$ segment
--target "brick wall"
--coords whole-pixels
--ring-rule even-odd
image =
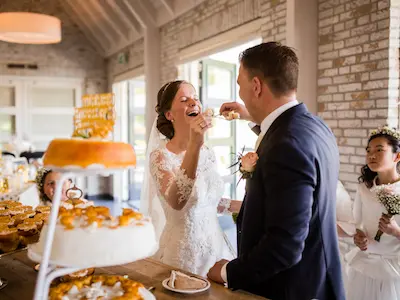
[[[336,0],[319,0],[319,44],[318,67],[318,110],[319,114],[333,130],[336,136],[339,147],[341,164],[340,177],[346,188],[353,196],[357,186],[357,179],[362,165],[365,161],[365,149],[368,135],[370,130],[388,122],[397,126],[397,105],[393,108],[393,97],[389,98],[389,86],[390,80],[388,63],[389,56],[390,15],[389,0],[356,0],[352,1]]]
[[[106,66],[103,57],[95,51],[95,49],[85,37],[77,26],[62,9],[58,1],[48,0],[35,1],[27,0],[15,0],[11,1],[3,1],[0,7],[0,12],[19,11],[25,11],[41,13],[56,16],[62,21],[62,43],[51,45],[28,45],[8,43],[0,41],[0,75],[37,76],[52,77],[56,76],[61,77],[78,77],[85,78],[84,91],[88,93],[103,92],[107,91]],[[38,65],[38,70],[28,70],[8,69],[6,65],[9,63],[30,63]]]

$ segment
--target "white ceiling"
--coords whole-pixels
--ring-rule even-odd
[[[60,5],[72,20],[76,23],[98,51],[106,57],[115,53],[142,37],[144,28],[153,26],[158,27],[162,26],[176,18],[203,2],[205,0],[59,0]]]

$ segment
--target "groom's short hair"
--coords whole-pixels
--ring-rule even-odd
[[[239,58],[242,65],[249,73],[250,77],[258,77],[266,83],[276,97],[285,95],[296,90],[297,89],[298,73],[299,66],[298,59],[294,51],[289,47],[276,42],[266,42],[247,49],[241,53]]]

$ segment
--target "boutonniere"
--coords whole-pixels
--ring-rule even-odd
[[[247,179],[251,178],[255,170],[257,162],[259,158],[257,153],[253,152],[248,152],[247,154],[243,155],[244,151],[244,147],[242,151],[242,152],[237,155],[238,159],[238,161],[231,165],[229,168],[239,165],[239,169],[233,173],[239,172],[243,175],[240,178],[238,183],[243,179]]]

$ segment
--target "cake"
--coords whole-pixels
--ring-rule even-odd
[[[234,111],[231,111],[228,113],[229,114],[224,117],[228,120],[240,119],[240,114]]]
[[[101,266],[107,266],[123,264],[145,258],[154,254],[158,247],[156,240],[154,228],[149,218],[144,217],[143,215],[130,209],[124,209],[123,214],[117,217],[110,216],[109,208],[100,206],[99,207],[91,206],[86,208],[76,208],[72,209],[60,208],[54,235],[50,260],[54,263],[61,266],[81,267],[83,268]],[[30,245],[28,253],[31,259],[39,262],[43,252],[48,229],[48,225],[46,223],[42,229],[42,233],[37,244]]]
[[[43,162],[46,167],[51,168],[87,168],[96,167],[116,169],[131,167],[136,166],[136,157],[132,145],[126,143],[95,139],[70,138],[72,139],[55,139],[51,141],[45,153]]]
[[[181,290],[197,290],[205,288],[207,286],[207,282],[204,280],[191,276],[189,276],[181,272],[177,271],[172,271],[171,274],[170,278],[168,282],[168,286],[174,289]]]
[[[126,277],[128,276],[106,275],[92,275],[94,276],[89,276],[79,279],[70,281],[65,283],[61,283],[50,289],[49,298],[51,300],[76,300],[80,299],[95,300],[99,299],[108,300],[116,299],[121,300],[155,300],[155,297],[148,291],[144,287],[141,283],[132,280]]]

